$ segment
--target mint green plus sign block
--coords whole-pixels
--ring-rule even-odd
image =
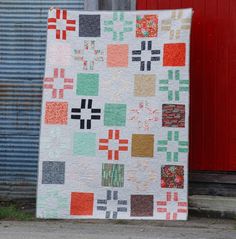
[[[89,156],[96,156],[96,134],[94,133],[76,133],[74,134],[74,138],[73,151],[74,155]]]
[[[178,162],[179,160],[179,153],[188,153],[188,141],[186,141],[180,140],[179,132],[177,131],[168,131],[167,138],[167,139],[158,140],[158,149],[157,147],[158,152],[165,153],[166,153],[166,158],[167,162],[171,162],[173,160],[174,162]],[[178,150],[173,152],[170,145],[169,144],[170,142],[174,142],[177,146]]]
[[[77,84],[76,93],[77,95],[88,96],[98,96],[99,84],[99,76],[98,74],[94,74],[80,73],[81,74],[77,74]]]
[[[126,104],[113,104],[107,103],[105,104],[104,117],[104,125],[107,126],[125,126],[126,122]]]

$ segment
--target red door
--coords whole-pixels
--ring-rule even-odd
[[[137,10],[164,9],[193,8],[194,12],[193,17],[191,37],[191,68],[190,73],[191,77],[190,116],[190,170],[236,171],[236,0],[137,0]]]

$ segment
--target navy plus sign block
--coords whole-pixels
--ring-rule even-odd
[[[100,37],[100,15],[79,15],[79,37]]]
[[[100,120],[101,116],[101,109],[95,108],[92,107],[92,99],[82,99],[81,102],[81,107],[79,108],[72,108],[71,111],[71,119],[75,119],[80,121],[80,129],[91,129],[92,120]],[[82,118],[81,114],[84,109],[89,109],[90,111],[90,115],[88,119],[86,119]],[[86,122],[86,126],[85,124]]]
[[[155,61],[160,61],[160,50],[153,50],[152,47],[152,41],[147,41],[149,42],[142,41],[141,44],[141,50],[133,50],[132,53],[132,61],[136,62],[134,61],[140,62],[140,71],[146,71],[144,70],[151,71],[151,63]],[[145,52],[150,52],[150,59],[145,61],[145,60],[142,59],[144,51]],[[146,66],[145,68],[145,64],[146,62]]]

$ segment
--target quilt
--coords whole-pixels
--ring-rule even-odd
[[[189,41],[192,9],[183,9],[159,11],[97,11],[93,12],[50,9],[48,17],[47,46],[42,105],[37,196],[37,218],[94,219],[135,219],[186,220],[188,212],[188,151],[189,97]]]

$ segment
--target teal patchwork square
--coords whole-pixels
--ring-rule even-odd
[[[126,105],[124,104],[113,104],[107,103],[106,105],[105,103],[104,118],[104,125],[107,126],[125,126],[126,122]]]
[[[96,156],[96,134],[94,133],[76,133],[74,134],[74,138],[73,151],[74,155],[89,156]]]
[[[77,84],[76,93],[77,95],[90,96],[98,96],[99,82],[99,76],[98,74],[94,74],[80,73],[81,74],[77,74]]]

